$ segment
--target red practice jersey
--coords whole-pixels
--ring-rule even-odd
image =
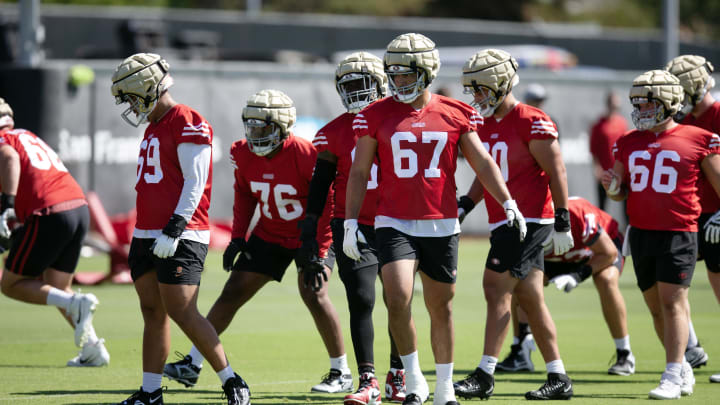
[[[720,102],[716,101],[713,105],[700,116],[696,118],[691,114],[687,115],[682,122],[682,124],[696,126],[716,134],[720,133]],[[714,189],[705,176],[701,176],[698,183],[698,194],[700,199],[701,209],[701,213],[713,213],[720,210],[720,199]]]
[[[563,262],[568,263],[578,263],[593,255],[589,247],[599,238],[603,231],[612,239],[619,237],[620,235],[617,221],[604,211],[595,206],[585,199],[578,197],[571,197],[568,201],[568,209],[570,214],[571,224],[571,231],[574,243],[573,248],[562,256],[556,256],[551,252],[545,256],[546,260]]]
[[[614,158],[612,152],[612,147],[620,136],[627,132],[627,121],[621,115],[616,113],[608,117],[602,117],[591,127],[590,142],[590,151],[593,156],[599,163],[603,170],[607,170],[612,168],[614,164]]]
[[[235,193],[232,238],[245,238],[251,220],[256,207],[260,204],[260,218],[253,231],[255,235],[267,242],[279,245],[289,249],[298,249],[301,243],[298,222],[304,218],[310,184],[317,156],[317,152],[310,142],[302,138],[290,134],[283,143],[280,150],[271,158],[257,156],[249,150],[245,139],[233,143],[230,151],[232,163],[235,168]],[[331,202],[328,198],[322,218],[318,224],[318,243],[320,247],[320,254],[323,258],[331,242],[330,217]]]
[[[389,97],[375,102],[356,115],[353,128],[357,137],[370,136],[377,141],[376,159],[380,162],[379,191],[377,215],[406,220],[418,220],[456,218],[457,212],[455,175],[460,135],[475,130],[482,119],[472,107],[459,101],[433,93],[430,103],[418,112],[411,105],[395,101]]]
[[[41,139],[31,132],[23,129],[0,130],[0,144],[8,144],[18,153],[20,162],[20,175],[15,204],[15,210],[18,221],[22,222],[33,213],[63,202],[79,199],[84,200],[85,196],[81,188],[69,173],[55,152]]]
[[[627,205],[627,210],[631,226],[647,230],[686,231],[697,232],[697,219],[701,211],[697,194],[697,182],[701,172],[700,163],[707,155],[720,152],[720,136],[695,126],[678,125],[669,130],[658,134],[648,131],[635,130],[618,139],[614,151],[615,158],[625,166],[625,176],[623,180],[629,191]]]
[[[199,113],[187,106],[179,104],[171,108],[158,123],[151,123],[147,126],[140,147],[137,170],[136,189],[137,222],[136,228],[142,230],[154,230],[164,228],[175,211],[184,184],[184,180],[177,152],[178,146],[183,143],[190,143],[202,145],[212,145],[213,129]],[[191,230],[209,230],[208,211],[211,195],[212,173],[212,163],[211,161],[207,181],[200,201],[186,229]]]
[[[504,117],[498,121],[493,117],[485,118],[484,124],[478,131],[483,144],[499,166],[512,198],[516,200],[518,207],[528,222],[551,223],[555,220],[549,184],[549,177],[540,167],[530,152],[529,143],[533,140],[557,139],[558,135],[557,127],[543,111],[534,107],[519,103]],[[507,222],[505,211],[499,203],[491,198],[485,198],[491,229]]]
[[[351,126],[356,114],[344,113],[336,118],[319,130],[314,139],[313,144],[319,152],[328,151],[337,157],[337,172],[334,182],[334,208],[333,217],[338,218],[345,218],[346,191],[349,173],[355,154],[355,149],[357,137]],[[373,226],[376,213],[378,194],[378,166],[374,163],[372,167],[367,187],[367,192],[359,215],[358,222]]]

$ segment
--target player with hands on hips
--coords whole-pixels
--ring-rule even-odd
[[[162,372],[170,347],[169,318],[176,322],[189,338],[208,359],[220,380],[229,404],[246,405],[250,404],[250,392],[246,383],[230,366],[215,329],[199,312],[196,303],[199,285],[210,237],[210,227],[208,219],[212,180],[212,127],[196,110],[174,101],[168,90],[173,83],[168,63],[156,53],[138,53],[127,58],[118,65],[112,76],[111,92],[117,103],[129,105],[120,115],[126,122],[135,127],[147,123],[140,146],[135,188],[137,193],[136,204],[137,218],[128,259],[132,277],[143,315],[144,331],[142,347],[143,379],[141,389],[119,404],[146,405],[163,405]]]
[[[487,307],[485,339],[482,358],[474,372],[454,384],[455,393],[461,397],[487,399],[493,394],[495,369],[508,326],[511,310],[511,299],[516,298],[521,306],[528,312],[530,325],[534,332],[548,370],[547,381],[539,389],[527,392],[524,397],[535,400],[568,399],[573,395],[572,383],[566,372],[558,350],[555,326],[543,297],[544,245],[553,244],[553,250],[559,254],[565,253],[573,246],[568,213],[567,177],[558,142],[557,126],[542,110],[519,102],[513,94],[514,87],[519,83],[518,64],[509,53],[496,49],[485,49],[470,57],[463,67],[462,83],[465,93],[473,97],[471,104],[481,116],[477,132],[486,150],[495,159],[508,188],[524,218],[520,223],[526,224],[526,228],[512,226],[513,206],[486,199],[491,235],[491,245],[486,262],[483,283]],[[473,202],[479,201],[484,194],[477,178],[466,195]]]
[[[371,177],[374,162],[379,162],[378,204],[374,223],[378,253],[391,332],[395,340],[405,369],[406,389],[405,405],[420,405],[429,397],[429,388],[419,365],[416,334],[411,308],[415,271],[419,272],[423,286],[425,301],[431,320],[431,335],[436,372],[436,382],[433,405],[457,405],[452,383],[454,329],[451,309],[457,274],[457,258],[460,228],[454,182],[459,148],[486,190],[499,206],[511,198],[498,166],[480,142],[476,130],[482,119],[471,106],[456,100],[429,92],[428,88],[436,77],[440,66],[439,53],[430,39],[416,32],[398,36],[389,43],[384,58],[384,64],[392,96],[371,104],[355,116],[353,125],[357,138],[357,147],[347,186],[344,234],[360,243],[360,235],[355,227]],[[345,243],[344,250],[349,257],[363,249],[356,243]],[[412,203],[407,203],[410,195],[414,196]]]
[[[656,388],[650,391],[649,397],[659,399],[671,399],[692,394],[694,382],[692,367],[684,357],[688,339],[688,293],[697,257],[698,217],[701,211],[698,195],[698,179],[704,175],[715,190],[720,190],[720,136],[695,126],[677,124],[672,118],[681,108],[684,92],[678,78],[665,70],[651,70],[634,79],[629,95],[633,108],[632,119],[636,129],[618,139],[613,149],[615,157],[614,168],[603,173],[602,182],[612,199],[619,201],[627,198],[628,213],[631,227],[627,235],[639,288],[652,315],[656,331],[665,349],[666,367]]]
[[[293,135],[292,128],[296,120],[296,109],[290,97],[278,90],[266,89],[251,95],[242,111],[242,117],[245,128],[245,138],[232,143],[230,154],[234,177],[234,200],[231,239],[223,255],[223,268],[230,272],[223,289],[208,313],[207,319],[219,335],[227,329],[238,310],[269,282],[281,280],[294,259],[297,269],[297,284],[303,300],[311,313],[333,362],[337,363],[346,377],[341,381],[327,389],[351,388],[352,380],[347,369],[342,335],[337,314],[327,294],[327,287],[322,285],[317,276],[331,271],[334,259],[330,253],[331,238],[328,221],[318,223],[307,218],[305,211],[311,176],[317,152],[309,141]],[[189,387],[197,383],[205,356],[196,344],[178,361],[166,364],[164,368],[165,376]],[[313,232],[321,242],[315,242],[320,248],[315,261],[310,264],[298,257],[301,233],[308,225],[317,227]],[[260,218],[246,239],[255,208],[259,206]]]
[[[375,405],[382,401],[378,379],[375,374],[373,312],[375,304],[375,286],[379,271],[379,260],[374,226],[378,196],[377,165],[373,164],[367,184],[368,188],[357,221],[346,221],[346,191],[350,169],[355,155],[357,135],[354,131],[356,115],[364,108],[385,96],[387,91],[387,79],[382,60],[376,56],[367,52],[361,51],[348,54],[336,67],[334,80],[336,89],[346,110],[318,131],[312,143],[319,151],[308,198],[308,218],[323,216],[321,212],[327,198],[333,198],[333,216],[331,223],[334,245],[338,248],[337,261],[340,278],[344,285],[350,316],[350,328],[359,378],[357,391],[344,396],[345,405]],[[395,402],[402,402],[405,398],[405,371],[392,335],[390,339],[390,364],[385,380],[385,399]],[[300,250],[313,251],[312,240],[303,237],[304,242]]]

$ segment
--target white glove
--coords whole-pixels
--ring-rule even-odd
[[[164,259],[170,257],[174,255],[178,245],[179,239],[171,237],[163,233],[161,236],[156,239],[152,246],[153,252],[158,258]]]
[[[553,230],[543,243],[542,245],[546,254],[550,254],[551,249],[555,256],[561,256],[566,253],[574,246],[574,242],[572,236],[571,231],[564,232],[560,232]]]
[[[555,284],[558,290],[568,293],[572,290],[578,285],[578,281],[571,275],[564,274],[555,277],[550,280],[550,282]]]
[[[705,241],[709,243],[716,244],[720,242],[720,210],[710,217],[704,225],[702,229],[705,229]]]
[[[0,216],[0,237],[6,239],[10,238],[12,230],[9,228],[8,221],[16,219],[16,214],[14,208],[7,208]]]
[[[520,237],[520,241],[523,242],[527,233],[527,227],[526,222],[523,216],[519,210],[515,201],[516,200],[508,200],[503,203],[503,207],[506,213],[507,221],[509,227],[515,226],[519,229]]]
[[[356,219],[345,219],[344,224],[343,253],[354,261],[358,261],[361,257],[361,253],[357,243],[367,243],[367,242],[363,234],[358,228],[358,224]]]

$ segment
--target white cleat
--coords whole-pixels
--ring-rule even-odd
[[[663,372],[659,386],[649,392],[649,399],[658,399],[662,400],[677,399],[681,398],[681,386],[682,380],[676,376],[673,376]]]
[[[720,373],[718,374],[714,374],[709,377],[709,381],[712,383],[720,383]]]
[[[72,367],[98,367],[108,365],[110,360],[110,356],[104,344],[105,339],[100,339],[95,343],[85,343],[78,355],[67,362],[67,366]]]
[[[77,347],[82,347],[87,342],[88,336],[92,326],[92,321],[95,309],[99,302],[94,294],[84,294],[79,292],[74,294],[71,300],[70,309],[68,314],[75,326],[75,343]]]

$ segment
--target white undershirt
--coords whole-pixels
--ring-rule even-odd
[[[181,194],[175,209],[174,213],[183,217],[189,222],[201,200],[208,179],[211,161],[211,146],[206,144],[182,143],[177,148],[178,159],[183,173],[184,182]],[[210,230],[184,230],[180,238],[208,244],[210,237]],[[136,228],[132,235],[137,238],[158,238],[162,233],[162,229],[142,230]]]
[[[400,219],[379,215],[376,216],[374,225],[376,229],[387,227],[393,228],[408,235],[419,237],[445,237],[460,233],[461,230],[458,218],[435,219],[419,220],[410,220]]]

